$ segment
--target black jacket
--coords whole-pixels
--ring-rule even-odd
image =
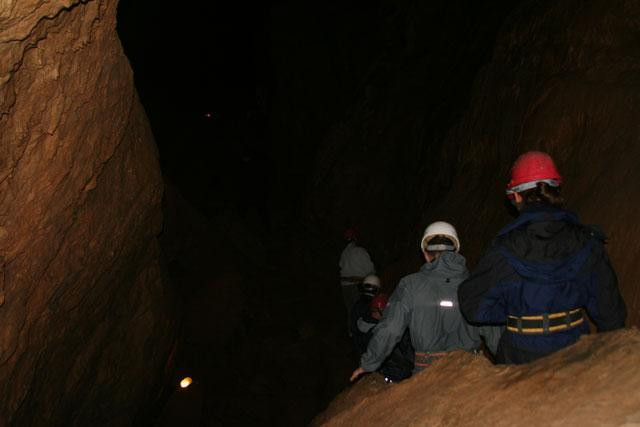
[[[414,368],[414,361],[415,351],[412,345],[410,333],[408,329],[406,329],[401,339],[392,352],[383,363],[380,370],[385,377],[394,382],[397,382],[410,377]]]
[[[379,370],[384,376],[393,382],[398,382],[411,376],[414,366],[414,355],[415,351],[411,343],[410,331],[406,329],[402,337],[382,364]],[[356,323],[357,332],[353,334],[354,344],[360,356],[366,351],[369,342],[379,321],[371,316],[368,312],[358,319]]]
[[[601,332],[623,327],[626,315],[626,308],[618,289],[616,276],[610,264],[604,245],[605,237],[597,228],[583,226],[573,213],[544,205],[532,205],[526,207],[517,219],[502,230],[487,253],[481,260],[473,273],[458,289],[460,309],[470,322],[485,324],[505,324],[507,315],[522,316],[559,312],[583,307]],[[568,330],[551,334],[527,335],[506,331],[501,338],[496,357],[499,363],[526,363],[574,343],[582,333],[588,333],[588,326],[586,322],[578,327]]]
[[[355,350],[359,359],[364,352],[366,352],[367,346],[372,332],[366,328],[360,328],[358,324],[363,319],[373,325],[378,322],[370,317],[370,310],[369,305],[372,299],[371,297],[365,295],[361,295],[354,305],[351,312],[350,327],[353,342]]]

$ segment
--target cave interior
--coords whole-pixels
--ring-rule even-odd
[[[386,293],[422,264],[419,243],[426,224],[443,219],[456,225],[470,270],[514,211],[503,195],[512,162],[522,151],[541,150],[551,154],[566,178],[566,202],[585,222],[601,225],[609,239],[607,248],[626,302],[628,326],[640,324],[638,226],[640,136],[640,6],[634,1],[435,0],[205,1],[174,5],[143,0],[32,1],[37,7],[0,7],[0,54],[7,59],[0,70],[0,129],[3,157],[0,167],[0,319],[6,326],[0,341],[0,379],[23,379],[3,386],[0,419],[8,425],[307,425],[312,423],[376,423],[376,419],[345,408],[386,389],[371,379],[351,385],[348,377],[359,364],[345,326],[338,266],[345,228],[354,228],[373,261]],[[570,367],[596,356],[608,360],[594,339],[576,357],[557,358],[557,364]],[[402,411],[401,384],[384,396]],[[543,374],[530,369],[503,376],[514,380]],[[474,372],[488,373],[490,368],[462,358]],[[389,422],[410,422],[386,407]],[[624,332],[626,342],[638,342],[633,330]],[[639,411],[638,402],[629,400],[629,413]],[[494,391],[508,386],[485,381]],[[193,381],[184,389],[179,384],[187,376]],[[622,337],[608,348],[625,346]],[[640,381],[629,369],[628,381]]]

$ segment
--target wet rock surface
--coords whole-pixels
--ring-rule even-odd
[[[162,229],[161,201],[163,188],[153,136],[133,85],[132,73],[115,32],[116,1],[7,1],[0,6],[0,250],[1,262],[0,305],[0,425],[126,425],[145,412],[162,387],[165,366],[175,335],[175,305],[159,260],[160,254],[156,236]]]
[[[636,369],[640,360],[640,332],[636,329],[583,337],[577,344],[531,364],[517,366],[493,365],[485,358],[460,351],[440,360],[421,373],[399,384],[387,386],[379,374],[370,374],[337,397],[327,410],[313,421],[313,425],[418,425],[441,426],[576,425],[592,426],[611,425],[637,425],[640,421],[640,375]]]

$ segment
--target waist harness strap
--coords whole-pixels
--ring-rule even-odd
[[[526,334],[547,334],[566,330],[578,326],[584,322],[582,309],[578,308],[567,311],[555,313],[545,313],[540,315],[526,316],[519,316],[507,315],[507,330],[515,333]]]

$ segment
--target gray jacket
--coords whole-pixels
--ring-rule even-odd
[[[489,350],[495,352],[502,328],[489,326],[477,327],[469,325],[460,314],[457,297],[457,288],[469,275],[464,256],[454,252],[443,252],[434,262],[424,264],[418,272],[404,277],[400,282],[391,297],[382,319],[375,329],[366,352],[362,357],[360,365],[365,371],[376,371],[401,338],[405,329],[409,326],[412,343],[417,352],[446,352],[458,349],[471,350],[477,348],[481,345],[480,335],[484,336]]]

